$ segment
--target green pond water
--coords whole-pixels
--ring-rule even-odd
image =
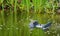
[[[22,12],[17,12],[17,15],[16,13],[11,11],[12,12],[7,13],[9,12],[0,12],[0,36],[58,36],[59,35],[60,36],[60,33],[59,28],[55,28],[58,26],[56,25],[60,23],[60,15],[56,14],[49,14],[45,13],[47,14],[34,13],[29,13],[25,12],[21,13]],[[46,32],[41,29],[39,29],[35,28],[34,30],[30,32],[29,26],[28,26],[30,22],[29,18],[30,19],[38,20],[38,22],[42,24],[46,24],[47,22],[52,21],[53,23],[50,29],[48,30],[50,31],[46,31]]]

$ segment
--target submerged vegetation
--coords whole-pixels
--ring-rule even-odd
[[[59,1],[57,0],[0,0],[0,36],[60,36],[60,26],[59,28],[60,24],[60,11],[59,13],[60,10],[56,10],[59,9],[59,3],[58,5]],[[41,29],[39,29],[35,28],[34,30],[30,32],[29,26],[28,26],[30,22],[30,19],[38,20],[40,22],[38,23],[44,24],[49,21],[52,21],[53,23],[50,29],[48,29],[50,30],[45,32]]]

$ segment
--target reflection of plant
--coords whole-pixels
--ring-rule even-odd
[[[5,28],[8,28],[10,31],[9,31],[9,35],[12,35],[12,36],[15,35],[18,36],[19,35],[19,36],[30,36],[30,33],[29,33],[29,28],[28,28],[29,27],[28,24],[29,24],[29,19],[33,18],[32,19],[35,19],[39,21],[39,23],[45,23],[49,21],[55,21],[56,20],[57,21],[57,19],[55,18],[55,16],[57,17],[54,13],[55,13],[54,11],[58,6],[57,2],[53,2],[52,0],[48,1],[47,0],[32,0],[32,2],[30,2],[30,0],[22,0],[21,3],[18,3],[18,1],[17,0],[6,0],[6,1],[4,0],[4,3],[3,3],[3,0],[0,0],[0,5],[1,5],[1,7],[4,7],[9,9],[6,9],[6,11],[4,11],[4,8],[2,8],[2,11],[0,12],[0,24],[3,25],[3,29],[5,31]],[[32,31],[32,33],[31,32],[32,36],[45,36],[44,31],[41,30],[41,29],[34,29],[34,31]],[[11,25],[14,25],[14,27],[12,27]],[[7,33],[7,32],[4,33],[5,36],[6,36],[7,34],[5,35],[5,33]],[[6,24],[6,25],[3,25],[3,24]],[[15,32],[12,32],[12,30]],[[50,36],[52,35],[52,32]],[[16,30],[16,28],[18,29]],[[46,36],[48,36],[47,34]],[[18,32],[20,32],[18,33]],[[13,33],[15,33],[13,34]],[[1,4],[2,4],[2,5]],[[14,13],[13,13],[14,12]],[[6,16],[6,17],[5,16]],[[1,24],[2,23],[2,24]],[[2,27],[1,27],[2,28]],[[6,30],[7,31],[7,30]],[[39,34],[38,34],[39,33]],[[22,35],[23,34],[23,35]]]

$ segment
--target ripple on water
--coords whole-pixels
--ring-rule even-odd
[[[3,27],[0,27],[0,31],[2,28]]]

